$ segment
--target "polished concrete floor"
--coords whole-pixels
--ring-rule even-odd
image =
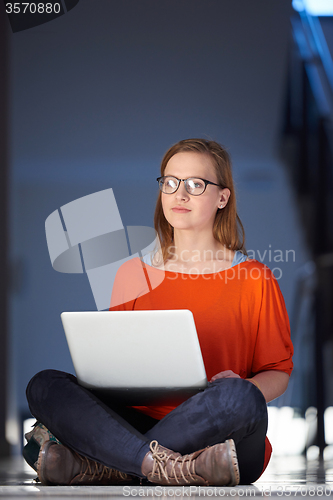
[[[306,460],[304,456],[272,457],[271,462],[264,474],[256,483],[250,486],[240,486],[232,488],[223,487],[187,487],[137,486],[133,487],[115,486],[94,486],[52,487],[42,486],[34,481],[36,474],[20,457],[13,458],[9,460],[0,462],[0,498],[28,498],[45,499],[49,498],[65,500],[71,498],[97,499],[101,498],[146,497],[166,498],[207,497],[270,497],[276,499],[280,497],[317,498],[333,498],[333,459],[321,463],[317,460]]]

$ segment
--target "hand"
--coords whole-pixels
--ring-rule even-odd
[[[210,382],[213,382],[218,379],[225,378],[241,378],[239,375],[230,370],[225,370],[227,371],[223,371],[215,375],[211,378]]]

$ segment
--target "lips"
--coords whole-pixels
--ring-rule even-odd
[[[177,206],[172,208],[172,211],[176,213],[186,213],[190,212],[190,210],[185,208],[186,207],[178,206]]]

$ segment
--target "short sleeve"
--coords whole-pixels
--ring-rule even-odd
[[[293,346],[291,340],[289,319],[284,300],[277,281],[272,272],[265,265],[265,273],[263,273],[262,286],[262,296],[257,335],[252,366],[252,370],[253,374],[268,370],[277,370],[285,372],[289,375],[291,374],[293,367],[292,357],[293,353]]]

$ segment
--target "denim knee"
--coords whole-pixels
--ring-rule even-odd
[[[266,401],[261,391],[252,383],[246,380],[238,378],[225,378],[223,379],[218,379],[211,384],[214,394],[212,403],[216,404],[216,400],[219,399],[231,409],[232,408],[237,412],[247,417],[247,421],[259,421],[267,419],[267,406]]]
[[[261,391],[256,385],[251,382],[247,380],[242,380],[243,383],[249,386],[249,390],[247,394],[248,402],[247,408],[249,406],[253,407],[259,420],[264,420],[268,418],[267,409],[267,403],[265,397]]]
[[[59,383],[63,382],[64,379],[72,378],[76,382],[76,378],[72,375],[61,371],[51,369],[47,369],[39,372],[31,378],[27,386],[26,393],[27,400],[31,411],[33,415],[37,417],[38,413],[38,409],[40,406],[47,398],[50,390],[56,390]]]

